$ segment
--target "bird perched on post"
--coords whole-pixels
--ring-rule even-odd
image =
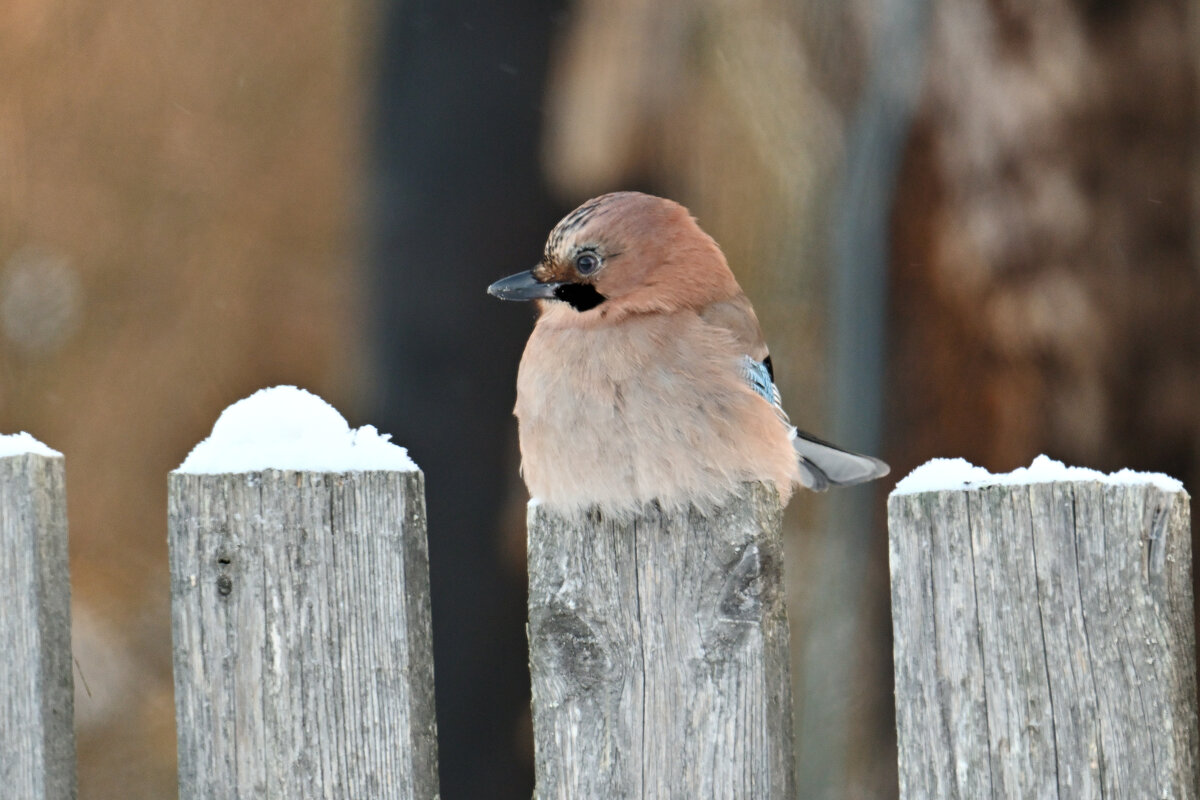
[[[487,292],[504,300],[537,300],[541,311],[519,365],[516,402],[523,475],[532,497],[569,513],[595,504],[610,515],[627,513],[653,500],[668,509],[707,508],[727,497],[743,481],[773,482],[786,503],[796,483],[817,491],[865,482],[888,474],[888,466],[874,457],[852,453],[796,430],[782,409],[769,354],[754,310],[736,281],[719,246],[678,202],[636,192],[618,192],[591,199],[563,218],[550,233],[540,262],[531,270],[496,281]]]

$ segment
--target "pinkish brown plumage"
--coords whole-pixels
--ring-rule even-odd
[[[551,232],[541,261],[532,270],[495,283],[488,291],[504,299],[538,299],[542,310],[522,359],[516,385],[523,476],[532,496],[563,510],[579,510],[596,504],[609,513],[624,513],[653,500],[669,508],[707,507],[727,496],[741,481],[773,482],[786,502],[796,482],[817,489],[860,482],[886,474],[887,466],[872,458],[846,452],[796,432],[783,413],[770,374],[770,360],[759,324],[716,242],[702,230],[684,207],[663,198],[623,191],[595,198],[565,217]]]

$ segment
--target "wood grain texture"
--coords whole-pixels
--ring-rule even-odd
[[[438,794],[424,487],[421,472],[318,473],[268,470],[260,473],[216,475],[170,474],[169,522],[180,798],[397,798],[427,800]]]
[[[787,621],[782,588],[781,510],[777,492],[761,484],[749,484],[712,514],[666,517],[653,505],[631,520],[614,523],[593,510],[584,518],[566,518],[536,504],[529,510],[529,629],[538,799],[641,798],[791,798],[795,787]]]
[[[73,679],[70,634],[70,596],[64,462],[61,456],[24,454],[0,458],[0,719],[0,796],[35,800],[57,800],[76,797]]]
[[[1169,492],[1151,485],[1111,485],[1098,482],[1065,482],[976,488],[892,496],[888,504],[901,798],[1122,797],[1193,798],[1198,796],[1197,720],[1189,500],[1185,491]]]

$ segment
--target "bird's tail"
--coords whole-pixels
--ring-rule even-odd
[[[891,468],[882,461],[874,457],[848,451],[793,428],[792,434],[793,446],[798,455],[802,485],[814,491],[823,491],[831,487],[855,485],[886,476]]]

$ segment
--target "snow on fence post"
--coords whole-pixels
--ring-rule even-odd
[[[1179,483],[1165,476],[1125,472],[1110,476],[1058,464],[1042,457],[1027,469],[995,477],[960,460],[931,462],[900,482],[888,501],[901,798],[1039,797],[1044,798],[1150,797],[1191,798],[1198,797],[1197,709],[1188,495]]]
[[[66,800],[76,798],[76,784],[72,662],[70,638],[70,596],[64,464],[62,456],[26,434],[0,437],[0,654],[0,794],[32,800]]]
[[[423,475],[403,452],[368,428],[351,431],[339,414],[317,397],[288,386],[262,391],[224,411],[212,433],[169,478],[169,532],[180,799],[329,797],[428,800],[438,795],[437,760]]]
[[[793,798],[795,793],[792,716],[788,658],[788,632],[782,581],[781,510],[777,491],[761,484],[749,484],[713,513],[669,515],[651,506],[629,521],[613,521],[593,510],[581,518],[565,517],[533,502],[528,515],[529,623],[537,798],[587,800],[634,797]]]

